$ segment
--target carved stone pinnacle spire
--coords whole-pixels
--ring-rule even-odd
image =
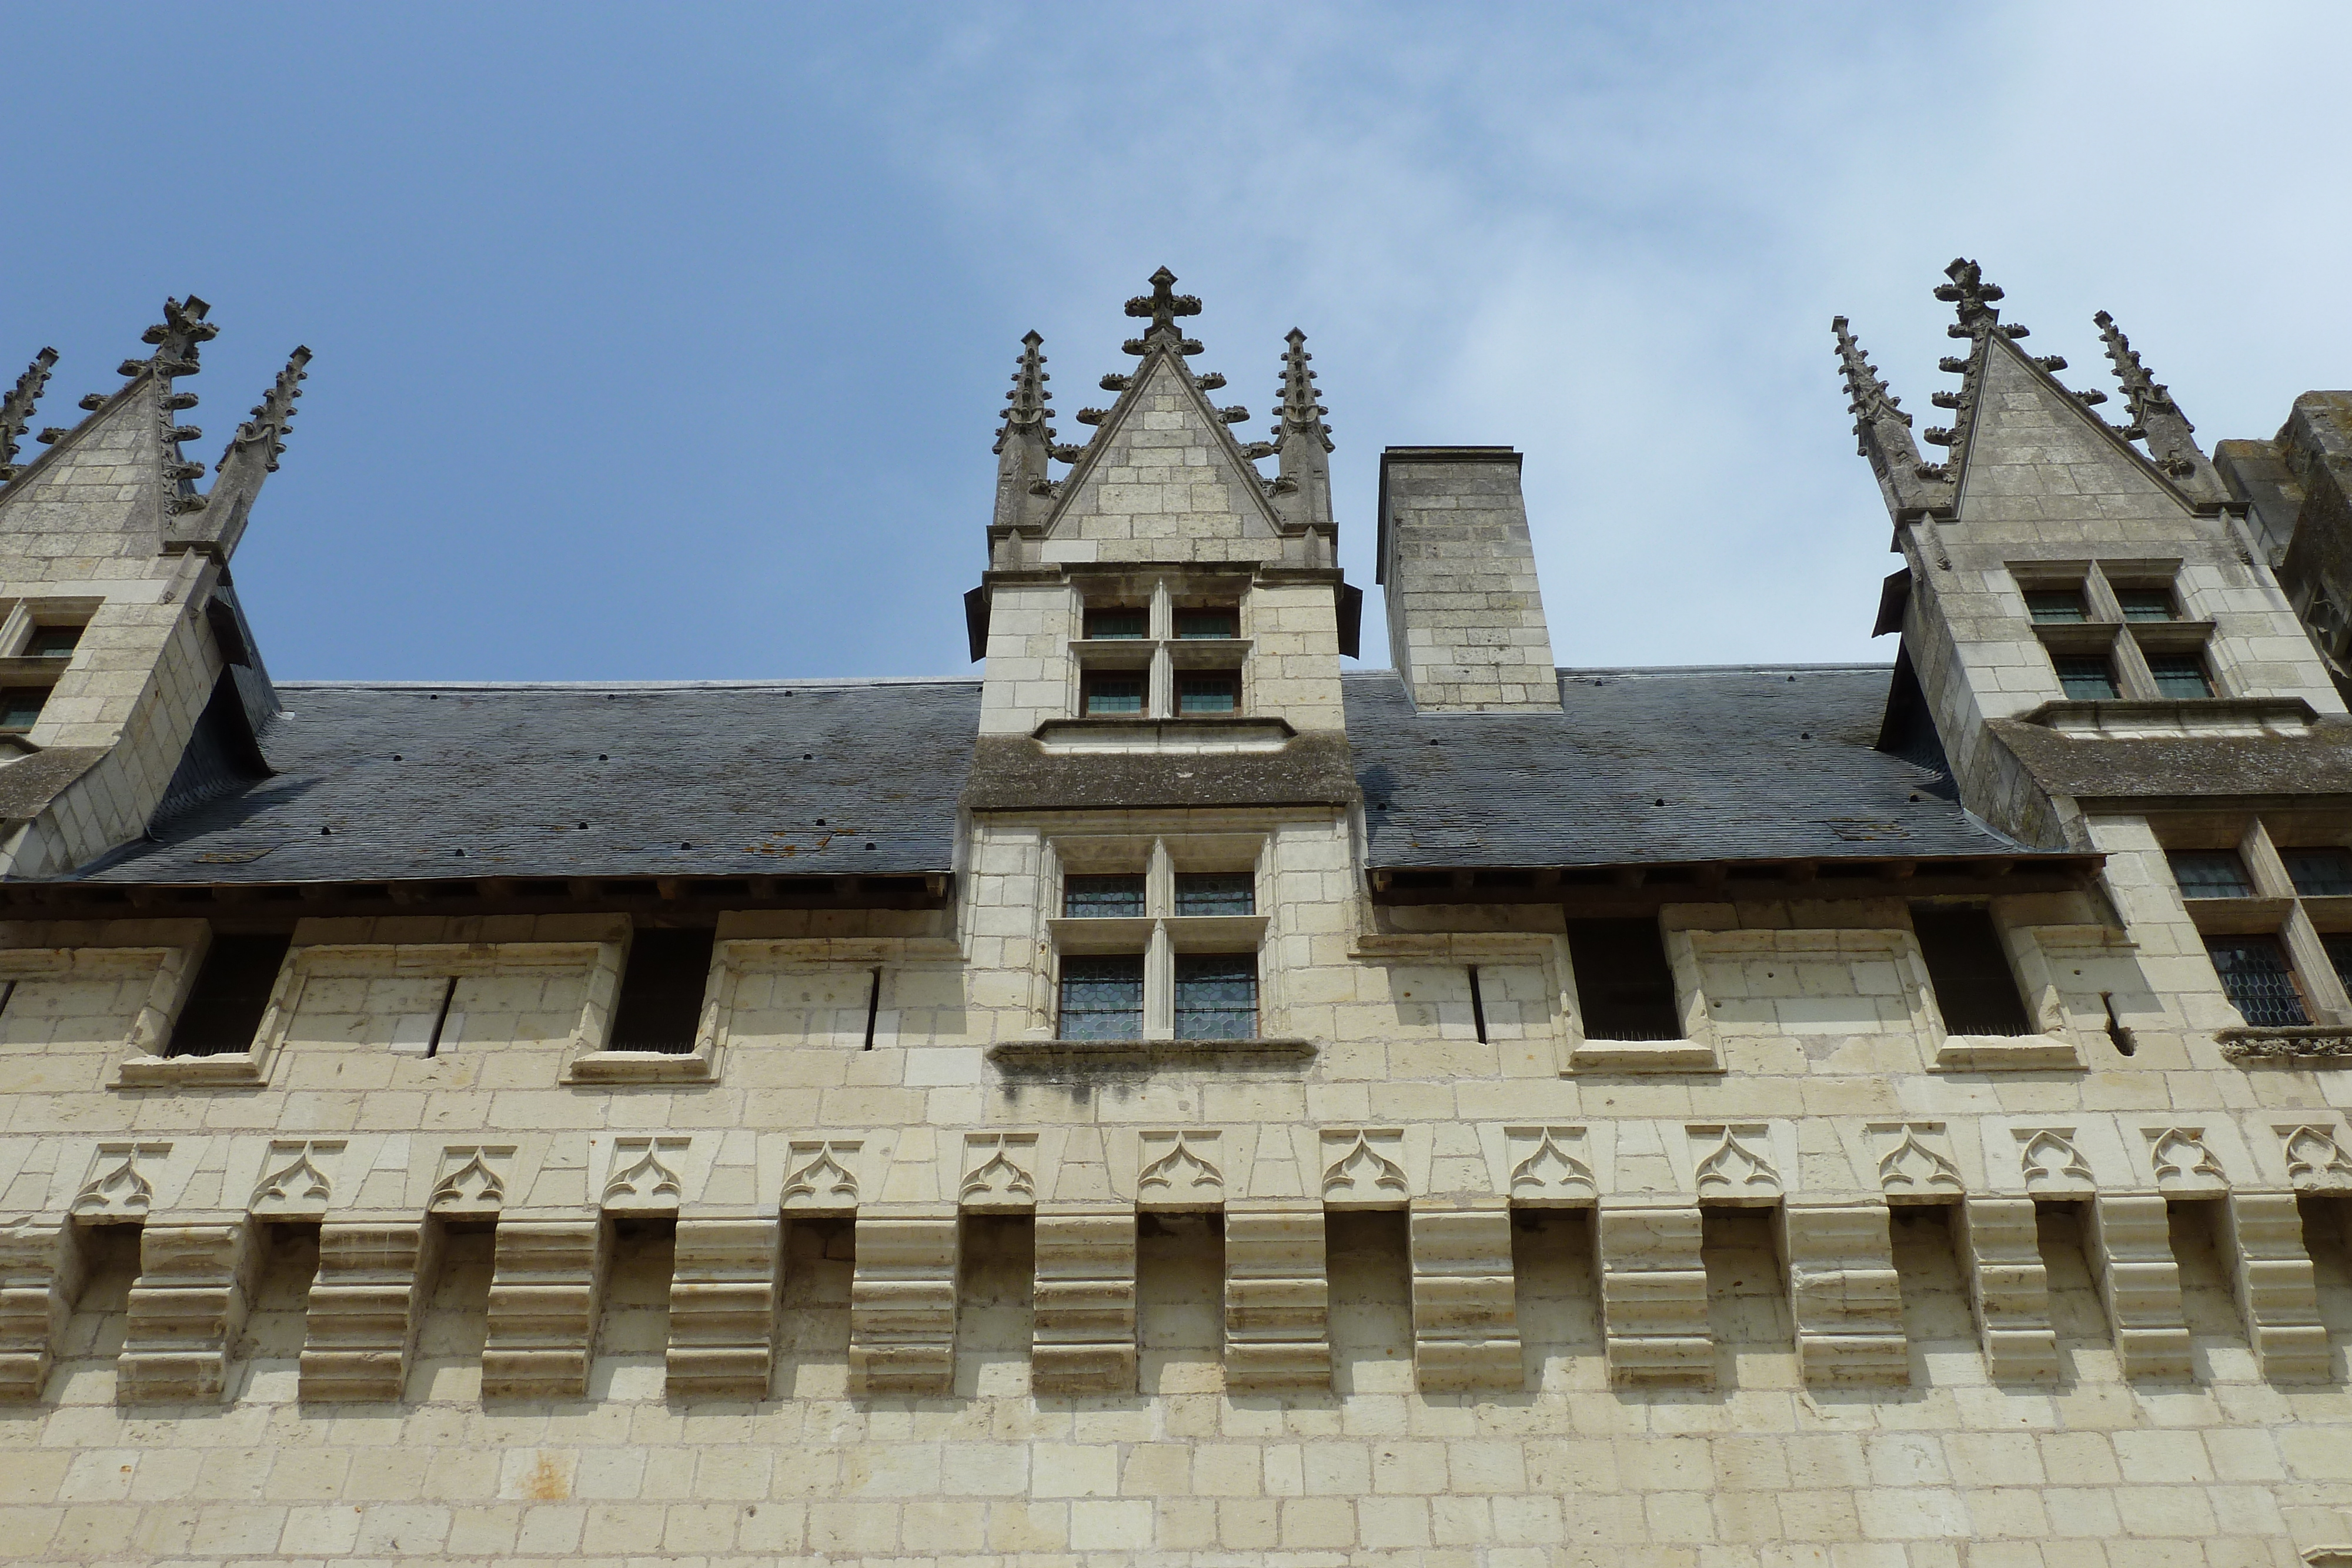
[[[1009,438],[1037,432],[1049,443],[1056,433],[1043,424],[1052,414],[1051,393],[1045,386],[1051,377],[1043,368],[1049,361],[1040,351],[1043,337],[1033,329],[1022,339],[1024,348],[1012,378],[1014,387],[1004,394],[1008,404],[993,451],[1002,455]]]
[[[1277,455],[1279,476],[1266,486],[1282,520],[1291,527],[1332,526],[1328,455],[1334,445],[1322,417],[1328,411],[1318,401],[1304,332],[1295,327],[1286,336],[1275,414],[1274,444],[1254,444],[1244,450],[1246,456]]]
[[[1326,452],[1333,450],[1329,429],[1321,417],[1329,411],[1317,402],[1316,372],[1307,368],[1313,356],[1305,351],[1306,334],[1296,327],[1288,333],[1277,395],[1277,441],[1295,432],[1315,435]]]
[[[21,468],[14,462],[21,437],[31,418],[58,355],[53,348],[43,348],[5,399],[0,399],[0,483],[14,479]]]
[[[164,307],[164,321],[148,328],[141,340],[156,347],[156,352],[147,361],[125,361],[119,372],[128,377],[150,367],[162,378],[195,374],[199,371],[198,353],[201,345],[216,336],[219,329],[205,319],[209,309],[207,302],[191,294],[185,300],[167,298]]]
[[[1172,293],[1177,276],[1163,266],[1151,276],[1152,294],[1129,298],[1124,309],[1129,317],[1150,319],[1152,325],[1142,338],[1129,340],[1122,347],[1127,353],[1139,357],[1155,346],[1164,346],[1180,354],[1197,354],[1202,350],[1199,340],[1183,337],[1176,325],[1176,319],[1201,314],[1202,305],[1197,297]]]
[[[1849,397],[1849,412],[1854,414],[1858,454],[1870,460],[1890,513],[1898,523],[1949,505],[1953,497],[1947,469],[1922,462],[1910,432],[1911,421],[1849,329],[1848,319],[1838,315],[1832,323]]]
[[[2194,427],[2182,413],[2165,384],[2155,381],[2110,314],[2103,309],[2093,317],[2101,332],[2105,351],[2126,398],[2130,424],[2123,432],[2126,438],[2144,439],[2152,460],[2163,472],[2200,500],[2218,501],[2227,493],[2210,462],[2193,439]]]
[[[998,528],[1016,528],[1035,520],[1055,493],[1048,473],[1048,460],[1066,450],[1055,446],[1055,430],[1045,423],[1053,414],[1042,335],[1032,329],[1024,337],[993,450],[1000,459],[993,523]]]
[[[312,356],[307,346],[297,346],[262,403],[252,408],[250,419],[239,424],[215,473],[225,473],[241,450],[257,450],[266,472],[276,472],[284,449],[283,439],[297,411],[293,403],[303,395],[299,383],[307,379],[306,367]]]

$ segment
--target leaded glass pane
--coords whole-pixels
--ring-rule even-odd
[[[2235,852],[2227,850],[2171,852],[2169,858],[2176,882],[2185,898],[2250,897],[2252,885],[2242,861]]]
[[[1085,636],[1090,640],[1137,640],[1148,637],[1148,612],[1142,608],[1116,607],[1090,610],[1085,615]]]
[[[2133,622],[2167,622],[2175,618],[2171,597],[2168,590],[2159,589],[2123,589],[2117,591],[2117,596],[2126,620]]]
[[[2083,598],[2079,591],[2072,589],[2029,591],[2024,595],[2032,621],[2042,623],[2082,623],[2087,619]]]
[[[47,688],[13,688],[0,691],[0,729],[28,729],[37,722],[48,694]]]
[[[1084,687],[1084,712],[1090,716],[1141,714],[1144,707],[1146,680],[1140,675],[1089,676]]]
[[[1176,913],[1180,915],[1245,915],[1255,914],[1255,875],[1245,873],[1179,873],[1176,879]]]
[[[1176,636],[1181,640],[1229,639],[1238,636],[1238,613],[1231,609],[1191,609],[1177,611],[1175,616]]]
[[[1074,874],[1064,877],[1064,915],[1074,917],[1108,917],[1142,915],[1145,912],[1145,877],[1139,874]]]
[[[1061,959],[1060,1031],[1063,1038],[1074,1040],[1134,1040],[1141,1037],[1144,960],[1141,956],[1069,955]]]
[[[2266,936],[2207,937],[2207,948],[2227,995],[2250,1024],[2258,1027],[2291,1027],[2305,1025],[2309,1021],[2277,940]]]
[[[1180,715],[1233,714],[1238,707],[1238,678],[1229,674],[1180,674],[1177,681],[1177,706]]]
[[[2067,655],[2055,657],[2053,661],[2063,689],[2069,699],[2114,699],[2119,693],[2107,660],[2101,656]]]
[[[2194,653],[2149,654],[2147,663],[2158,690],[2163,696],[2181,698],[2211,697],[2213,692],[2201,658]]]
[[[1215,1040],[1251,1039],[1256,1034],[1256,962],[1254,955],[1179,956],[1175,964],[1175,1033],[1178,1040]]]
[[[2352,855],[2338,847],[2284,849],[2280,853],[2297,893],[2312,896],[2336,896],[2352,894]]]

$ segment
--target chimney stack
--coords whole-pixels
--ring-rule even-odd
[[[1559,712],[1560,698],[1521,489],[1521,454],[1508,447],[1389,447],[1381,460],[1378,580],[1384,586],[1391,657],[1419,712]]]

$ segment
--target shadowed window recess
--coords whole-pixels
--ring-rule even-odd
[[[2053,655],[2053,662],[2060,683],[2067,698],[2078,700],[2113,699],[2120,695],[2111,664],[2106,657],[2099,655]]]
[[[1674,978],[1658,926],[1654,920],[1622,918],[1572,918],[1566,925],[1584,1033],[1587,1039],[1638,1041],[1679,1040],[1683,1033]]]
[[[2253,887],[2241,856],[2233,850],[2173,851],[2168,856],[2176,880],[2184,899],[2251,897]]]
[[[2083,623],[2088,620],[2083,595],[2078,588],[2026,591],[2024,597],[2032,619],[2038,623]]]
[[[1186,1040],[1227,1040],[1251,1039],[1256,1034],[1257,973],[1255,955],[1186,955],[1176,957],[1174,976],[1174,1020],[1176,1039]]]
[[[0,731],[22,731],[30,729],[38,722],[50,689],[44,687],[10,687],[0,690]]]
[[[1255,914],[1255,874],[1244,873],[1179,873],[1175,878],[1175,914],[1181,916],[1211,915],[1249,915]]]
[[[2206,946],[2227,997],[2252,1027],[2296,1027],[2310,1022],[2303,999],[2279,941],[2270,935],[2208,936]]]
[[[2281,849],[2280,855],[2297,894],[2306,896],[2352,896],[2352,853],[2336,847]]]
[[[1912,910],[1913,924],[1947,1031],[1956,1035],[2021,1036],[2033,1032],[2003,945],[1987,910],[1974,907],[1916,907]]]
[[[634,932],[607,1050],[689,1055],[695,1047],[715,944],[715,930],[709,928],[646,928]]]
[[[1149,636],[1149,614],[1145,609],[1139,607],[1106,607],[1087,610],[1084,620],[1084,637],[1089,640],[1142,640]]]
[[[2158,588],[2117,588],[2116,594],[2124,617],[2128,622],[2167,622],[2177,619],[2170,591]]]
[[[1176,610],[1174,617],[1175,636],[1180,640],[1213,640],[1236,638],[1238,634],[1238,612],[1231,608],[1194,608]]]
[[[1144,958],[1140,956],[1070,955],[1061,959],[1059,1032],[1066,1040],[1139,1040],[1142,1031]]]
[[[1127,874],[1070,874],[1064,877],[1064,915],[1071,918],[1139,916],[1145,913],[1146,879],[1141,873]]]
[[[69,658],[76,649],[85,629],[79,625],[44,625],[34,629],[24,651],[25,656],[62,659]]]
[[[1231,715],[1238,712],[1240,683],[1239,674],[1221,673],[1180,673],[1176,679],[1177,710],[1180,716],[1210,716]]]
[[[167,1057],[190,1057],[250,1051],[291,942],[287,934],[215,935],[173,1029]]]
[[[2214,696],[2214,690],[2201,657],[2195,653],[2150,653],[2147,657],[2150,673],[2159,695],[2169,698],[2205,698]]]
[[[1145,675],[1136,674],[1089,674],[1083,679],[1081,690],[1081,712],[1086,716],[1140,716],[1144,711],[1147,682]]]

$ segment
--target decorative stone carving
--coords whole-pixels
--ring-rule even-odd
[[[1136,1389],[1138,1364],[1136,1302],[1136,1219],[1132,1210],[1078,1209],[1057,1207],[1041,1207],[1035,1221],[1035,1272],[1031,1385],[1039,1394],[1132,1394]]]
[[[684,1188],[677,1168],[690,1144],[689,1137],[623,1137],[614,1140],[610,1173],[602,1193],[602,1208],[612,1213],[676,1212]]]
[[[218,1401],[226,1392],[228,1347],[242,1328],[248,1310],[257,1250],[253,1244],[256,1226],[243,1220],[222,1224],[148,1224],[140,1235],[140,1272],[129,1294],[123,1347],[118,1362],[117,1397],[124,1403],[189,1403]]]
[[[1397,1207],[1404,1205],[1410,1188],[1401,1159],[1403,1145],[1402,1129],[1324,1129],[1321,1134],[1322,1195],[1327,1207]]]
[[[1989,1375],[1995,1382],[2051,1383],[2057,1379],[2060,1370],[2048,1294],[2046,1268],[2039,1248],[2036,1209],[2032,1198],[1970,1197],[1959,1207],[1959,1246],[1969,1266],[1969,1287]]]
[[[247,1209],[257,1216],[268,1218],[294,1217],[315,1218],[325,1216],[333,1187],[329,1172],[347,1146],[343,1140],[312,1140],[309,1141],[273,1141],[264,1162],[262,1175],[248,1200]]]
[[[2167,1199],[2155,1195],[2106,1195],[2088,1206],[2091,1219],[2088,1251],[2095,1280],[2116,1334],[2124,1373],[2133,1378],[2185,1379],[2190,1375],[2189,1340],[2184,1316],[2179,1268],[2171,1249]]]
[[[666,1392],[669,1397],[719,1397],[754,1400],[766,1396],[771,1381],[781,1258],[781,1224],[772,1215],[727,1218],[684,1218],[677,1222],[670,1292]]]
[[[154,1187],[149,1172],[170,1154],[173,1145],[168,1143],[101,1142],[96,1149],[87,1178],[70,1206],[72,1214],[85,1220],[105,1222],[144,1218],[153,1204]]]
[[[1613,1380],[1629,1385],[1667,1384],[1705,1385],[1714,1381],[1714,1350],[1708,1319],[1706,1279],[1701,1252],[1702,1216],[1697,1207],[1619,1204],[1604,1201],[1600,1207],[1599,1232],[1601,1306],[1607,1362]]]
[[[586,1393],[590,1351],[609,1259],[608,1227],[602,1219],[521,1220],[505,1217],[498,1226],[482,1365],[483,1396],[528,1399],[576,1398]]]
[[[2021,1167],[2027,1193],[2035,1196],[2087,1195],[2095,1191],[2095,1178],[2090,1166],[2073,1143],[2075,1128],[2070,1127],[2012,1129],[2020,1146]]]
[[[1587,1130],[1580,1126],[1521,1126],[1504,1129],[1510,1163],[1507,1192],[1511,1203],[1529,1207],[1584,1206],[1595,1201],[1599,1188],[1586,1154]]]
[[[943,1395],[953,1391],[959,1222],[955,1210],[878,1212],[869,1208],[859,1211],[855,1237],[856,1262],[851,1298],[849,1360],[850,1385],[853,1394]]]
[[[2305,1244],[2298,1200],[2294,1193],[2239,1193],[2229,1201],[2230,1237],[2234,1253],[2233,1289],[2241,1316],[2265,1377],[2275,1381],[2326,1382],[2333,1376],[2332,1354],[2315,1290],[2315,1271]]]
[[[1909,1381],[1908,1345],[1892,1251],[1888,1208],[1883,1202],[1828,1206],[1791,1204],[1783,1212],[1783,1245],[1788,1262],[1801,1366],[1808,1384]]]
[[[1140,1165],[1136,1189],[1137,1206],[1148,1209],[1181,1210],[1222,1207],[1226,1191],[1222,1166],[1220,1134],[1213,1131],[1143,1132],[1140,1140]]]
[[[1328,1285],[1324,1214],[1320,1208],[1305,1203],[1257,1203],[1230,1204],[1225,1214],[1225,1372],[1228,1387],[1238,1390],[1328,1389],[1332,1378],[1328,1333]]]
[[[2307,1124],[2280,1128],[2290,1183],[2299,1190],[2335,1191],[2352,1189],[2352,1154],[2348,1154],[2329,1126]]]
[[[860,1201],[856,1166],[863,1146],[863,1140],[824,1140],[821,1141],[793,1141],[789,1146],[789,1171],[781,1197],[785,1211],[815,1214],[852,1214]]]
[[[1034,1174],[1037,1138],[1034,1134],[973,1134],[966,1136],[966,1167],[958,1189],[959,1204],[965,1208],[985,1210],[1034,1208],[1035,1199]]]
[[[444,1148],[437,1176],[426,1207],[432,1213],[496,1215],[504,1204],[516,1145],[454,1145]]]
[[[2150,1140],[2150,1161],[2158,1190],[2168,1194],[2220,1193],[2227,1190],[2228,1185],[2222,1166],[2203,1143],[2203,1127],[2149,1128],[2146,1134]]]
[[[1890,1202],[1936,1202],[1958,1198],[1965,1193],[1965,1182],[1949,1152],[1948,1134],[1941,1122],[1871,1124],[1868,1130],[1878,1148],[1875,1171],[1883,1190]]]
[[[1463,1207],[1437,1207],[1424,1201],[1414,1206],[1410,1218],[1414,1360],[1417,1385],[1424,1391],[1520,1390],[1526,1378],[1517,1316],[1510,1213],[1502,1200]]]
[[[1783,1191],[1780,1175],[1763,1152],[1769,1129],[1762,1124],[1693,1124],[1687,1130],[1694,1146],[1696,1189],[1701,1200],[1736,1206],[1766,1206],[1777,1200]]]
[[[300,1396],[307,1402],[398,1400],[403,1395],[421,1317],[419,1293],[431,1288],[437,1270],[441,1228],[434,1222],[341,1222],[330,1218],[320,1227],[319,1267],[308,1298],[306,1338],[300,1359]]]
[[[72,1224],[52,1216],[20,1215],[0,1223],[0,1403],[39,1399],[64,1334],[71,1305],[79,1295],[85,1270]]]

